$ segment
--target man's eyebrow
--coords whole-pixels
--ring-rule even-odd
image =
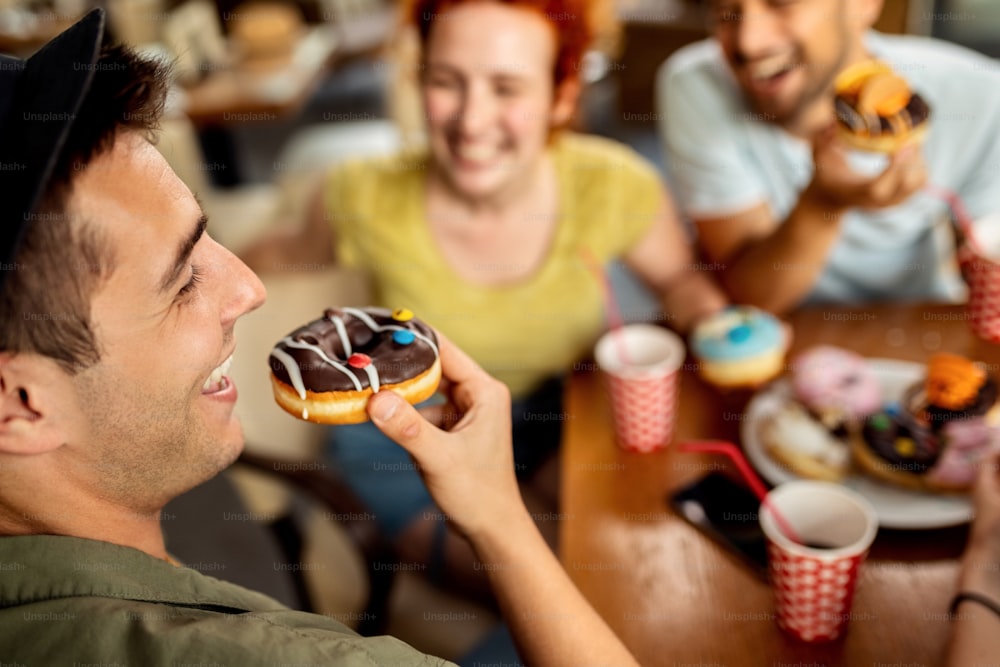
[[[193,231],[180,245],[176,254],[175,259],[170,269],[161,281],[159,288],[159,292],[166,292],[176,281],[186,265],[191,254],[195,246],[206,230],[208,220],[206,215],[202,213]]]

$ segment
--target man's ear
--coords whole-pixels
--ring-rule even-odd
[[[53,383],[61,371],[50,366],[56,366],[55,362],[36,355],[27,354],[17,355],[0,351],[0,454],[39,454],[58,448],[66,439],[57,424],[52,418],[55,414],[55,397],[58,393],[58,389]]]
[[[575,113],[582,89],[582,85],[578,76],[569,76],[556,87],[551,117],[551,125],[557,128],[566,127]]]

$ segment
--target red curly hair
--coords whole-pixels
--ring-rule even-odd
[[[557,87],[564,82],[578,77],[583,57],[594,38],[594,32],[585,0],[410,0],[404,11],[404,21],[415,27],[418,33],[422,51],[426,46],[435,19],[452,7],[470,2],[495,2],[516,8],[521,8],[536,12],[546,20],[553,30],[556,40],[556,54],[553,73],[554,83]]]

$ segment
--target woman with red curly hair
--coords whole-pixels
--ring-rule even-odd
[[[707,276],[696,270],[687,240],[656,170],[629,148],[613,141],[567,131],[581,91],[581,61],[593,38],[587,4],[572,0],[413,0],[406,9],[420,41],[419,80],[428,148],[387,158],[358,160],[335,168],[327,176],[305,227],[254,247],[244,258],[259,270],[296,262],[339,263],[367,272],[379,303],[389,307],[405,306],[445,334],[509,387],[513,396],[516,471],[536,516],[557,517],[553,475],[543,476],[559,443],[562,422],[573,417],[561,409],[561,378],[589,352],[604,327],[601,286],[587,267],[591,257],[603,263],[620,260],[662,298],[664,321],[681,331],[726,303]],[[478,584],[486,591],[486,574],[462,539],[452,534],[432,502],[406,452],[368,425],[335,428],[330,451],[340,469],[396,541],[404,559],[429,563],[433,573],[448,561],[448,574],[466,587]],[[557,521],[541,521],[540,528],[554,540]]]

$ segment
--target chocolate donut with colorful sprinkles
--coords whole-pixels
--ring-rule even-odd
[[[437,337],[433,329],[417,318],[408,309],[362,308],[327,308],[321,317],[295,330],[280,340],[271,351],[269,359],[272,387],[276,401],[284,410],[301,419],[323,424],[353,424],[368,421],[366,406],[372,394],[390,389],[414,405],[434,395],[441,378]]]

